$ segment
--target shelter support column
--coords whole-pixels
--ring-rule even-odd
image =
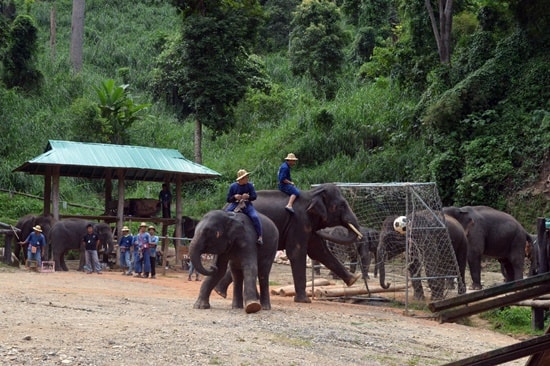
[[[122,228],[124,224],[124,205],[125,183],[125,173],[124,169],[117,169],[118,181],[118,193],[117,216],[116,233],[117,241],[119,241],[122,232]],[[116,258],[117,264],[120,263],[120,252],[118,249],[116,252]]]
[[[53,168],[52,175],[52,205],[53,217],[55,221],[59,221],[60,217],[59,208],[59,202],[60,180],[60,168],[61,167],[57,166]]]
[[[51,169],[49,166],[46,170],[44,177],[44,188],[43,215],[47,215],[51,214],[51,202],[52,180],[52,176]]]

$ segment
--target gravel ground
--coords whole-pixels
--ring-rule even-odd
[[[454,324],[443,324],[420,317],[404,316],[402,310],[379,306],[357,305],[317,300],[310,304],[295,304],[290,297],[272,296],[272,310],[246,315],[243,310],[231,309],[231,301],[212,294],[210,310],[192,309],[201,282],[187,280],[187,273],[170,271],[154,280],[129,277],[115,271],[89,275],[79,272],[38,273],[4,267],[0,273],[2,288],[0,292],[0,365],[303,365],[439,365],[517,342],[514,338],[483,329]],[[270,280],[278,285],[285,285],[291,282],[290,267],[275,263]],[[526,358],[508,364],[524,366]]]

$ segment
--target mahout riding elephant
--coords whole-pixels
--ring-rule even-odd
[[[375,269],[374,274],[377,275],[377,251],[379,239],[379,233],[377,230],[366,228],[360,225],[359,230],[363,236],[362,238],[354,242],[355,246],[346,246],[342,248],[348,256],[350,261],[350,272],[355,274],[356,270],[355,267],[359,257],[361,261],[361,269],[364,279],[369,279],[369,275],[368,273],[372,256],[375,260]],[[328,244],[348,241],[348,230],[341,226],[335,226],[317,231],[317,234],[328,242]]]
[[[207,277],[203,282],[200,289],[199,296],[194,305],[196,309],[210,309],[209,299],[213,288],[227,272],[228,263],[233,279],[233,295],[232,308],[244,308],[248,314],[262,310],[271,310],[269,287],[269,276],[276,252],[279,236],[278,230],[272,221],[264,215],[259,214],[262,225],[263,235],[263,245],[257,245],[257,235],[251,220],[248,216],[242,213],[229,212],[221,210],[213,210],[204,215],[197,225],[194,236],[190,245],[190,259],[196,270]],[[206,253],[217,255],[216,264],[207,269],[202,265],[201,256]],[[256,284],[258,278],[260,288],[259,299]]]
[[[483,256],[495,258],[502,264],[506,282],[523,279],[524,259],[526,255],[526,242],[532,243],[531,236],[514,217],[506,213],[487,206],[471,206],[457,207],[451,206],[443,209],[446,214],[455,218],[463,227],[468,237],[468,263],[472,280],[472,289],[481,289],[481,260]]]
[[[385,282],[385,262],[406,251],[406,236],[399,233],[395,230],[393,225],[394,221],[398,216],[394,215],[386,218],[382,225],[378,249],[378,253],[379,263],[378,262],[380,286],[385,289],[389,288],[390,284]],[[460,277],[458,284],[458,293],[462,294],[466,292],[466,288],[464,280],[467,257],[467,238],[464,230],[458,221],[449,216],[444,215],[446,225],[458,266]],[[421,264],[419,258],[412,250],[409,254],[409,263],[408,268],[410,275],[415,299],[424,301],[425,297],[421,281],[413,279],[420,276],[421,268]],[[440,279],[432,279],[427,282],[432,292],[432,299],[439,299],[443,297],[443,291],[445,286]],[[415,218],[422,218],[421,223],[411,224],[417,227],[431,227],[435,225],[433,214],[429,214],[425,212],[416,213]],[[434,235],[434,240],[428,250],[438,250],[444,253],[437,238]],[[425,271],[429,273],[432,269],[428,266]],[[410,240],[415,240],[412,234]],[[448,260],[443,257],[442,260]]]
[[[274,223],[279,231],[279,250],[286,250],[286,255],[290,261],[296,294],[294,298],[295,302],[308,303],[312,301],[306,296],[306,260],[307,256],[322,263],[344,281],[350,287],[361,275],[351,274],[326,246],[323,239],[315,232],[321,229],[334,226],[342,226],[354,232],[348,236],[349,240],[340,244],[353,244],[360,235],[358,220],[337,186],[333,184],[326,183],[301,192],[300,196],[295,202],[293,206],[295,214],[288,212],[285,208],[288,201],[288,195],[277,190],[265,190],[257,191],[257,199],[253,202],[256,210],[270,218]]]
[[[22,231],[18,234],[20,238],[20,242],[24,241],[33,230],[36,225],[40,226],[42,230],[42,234],[47,238],[49,232],[55,221],[52,215],[38,215],[28,214],[19,219],[15,226]],[[13,251],[21,263],[25,263],[27,258],[27,245],[22,245],[16,244]],[[43,260],[47,260],[49,258],[50,246],[48,240],[46,240],[47,247],[43,251]]]
[[[84,247],[81,246],[82,239],[86,232],[86,228],[88,224],[92,224],[94,231],[98,236],[103,250],[108,253],[113,253],[114,249],[113,236],[111,228],[108,224],[102,223],[96,223],[81,219],[65,219],[55,223],[51,229],[47,239],[48,245],[51,245],[52,253],[55,263],[55,268],[68,271],[65,261],[64,256],[68,250],[75,249],[80,250],[80,262],[78,270],[83,270],[85,263]]]

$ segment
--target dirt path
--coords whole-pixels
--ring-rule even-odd
[[[402,311],[385,307],[347,304],[315,300],[312,304],[296,304],[291,299],[272,295],[272,310],[248,315],[241,310],[232,310],[230,300],[212,294],[210,310],[194,310],[193,306],[201,282],[187,280],[187,273],[170,271],[154,280],[122,276],[120,272],[87,275],[80,272],[35,273],[8,269],[1,272],[0,365],[206,365],[439,365],[517,342],[515,339],[486,330],[455,324],[440,324],[433,320],[404,316]],[[278,285],[287,285],[291,280],[289,266],[275,264],[271,280]],[[508,365],[524,365],[524,358]]]

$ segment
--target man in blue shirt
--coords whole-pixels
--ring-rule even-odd
[[[28,260],[36,260],[39,269],[41,266],[41,253],[43,249],[46,245],[46,241],[45,237],[42,233],[41,225],[37,225],[33,227],[33,231],[28,236],[25,241],[18,243],[22,245],[28,244],[27,255]]]
[[[258,236],[257,243],[259,245],[263,245],[262,232],[262,228],[260,220],[256,211],[251,202],[256,199],[257,195],[253,184],[249,182],[249,174],[245,169],[238,170],[236,182],[231,184],[227,195],[227,201],[230,205],[225,209],[228,211],[241,212],[245,214],[251,219]]]
[[[167,184],[165,182],[162,186],[162,189],[159,194],[159,201],[162,211],[162,217],[165,218],[169,218],[171,217],[171,213],[170,204],[171,206],[172,195]]]
[[[122,229],[122,235],[119,241],[120,259],[120,264],[123,271],[123,275],[132,275],[131,249],[132,249],[134,238],[129,232],[129,228],[125,225]],[[123,270],[127,267],[127,271]]]
[[[287,204],[284,209],[293,214],[294,213],[293,204],[296,199],[300,196],[300,191],[296,188],[294,183],[291,178],[290,172],[292,167],[296,164],[297,160],[298,160],[293,153],[289,153],[280,167],[278,171],[278,189],[286,194],[290,196]]]

